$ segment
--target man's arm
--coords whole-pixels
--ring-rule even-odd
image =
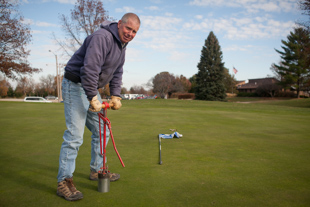
[[[123,58],[122,63],[121,61],[120,65],[116,71],[114,72],[113,77],[110,82],[109,84],[110,92],[111,96],[116,96],[120,97],[121,91],[122,80],[123,72],[123,67],[125,60],[125,58]]]
[[[99,75],[101,71],[101,67],[104,63],[107,55],[108,53],[108,46],[109,42],[108,41],[104,36],[98,35],[94,35],[88,40],[89,42],[86,50],[86,54],[84,60],[84,65],[81,69],[80,72],[81,82],[83,89],[84,89],[88,99],[90,102],[93,98],[93,97],[97,95],[98,91],[97,92],[98,85]]]
[[[109,103],[113,105],[110,109],[117,110],[122,107],[121,100],[122,100],[120,96],[121,90],[122,81],[123,71],[124,57],[118,69],[114,72],[112,80],[110,82],[109,86],[110,88],[111,100]]]

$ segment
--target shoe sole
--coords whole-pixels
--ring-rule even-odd
[[[81,196],[77,195],[77,197],[70,198],[66,198],[64,195],[57,192],[57,194],[59,197],[63,197],[65,200],[70,201],[75,201],[79,200],[83,198],[83,195],[79,195]]]

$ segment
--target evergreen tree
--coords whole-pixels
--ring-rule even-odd
[[[215,35],[211,31],[207,39],[205,40],[205,44],[202,49],[201,54],[200,62],[198,64],[198,72],[196,76],[196,80],[195,93],[196,99],[201,100],[220,101],[224,101],[226,98],[225,87],[223,83],[224,75],[224,64],[222,61],[222,54],[220,46],[218,41]]]
[[[298,99],[299,95],[301,89],[303,89],[310,77],[310,37],[309,33],[306,29],[302,28],[295,28],[294,32],[290,32],[290,33],[287,37],[287,41],[281,41],[284,46],[282,46],[283,51],[276,50],[281,56],[281,61],[279,65],[274,64],[274,66],[277,70],[276,71],[281,77],[280,84],[287,88],[292,87],[296,88],[297,94]]]

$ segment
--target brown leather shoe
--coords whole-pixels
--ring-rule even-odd
[[[110,179],[110,183],[111,182],[117,181],[120,177],[120,174],[115,173],[111,173],[108,171],[107,170],[107,174],[109,174]],[[99,180],[98,179],[98,173],[93,171],[91,171],[90,174],[89,179],[95,181]]]
[[[74,201],[79,200],[83,198],[83,194],[79,191],[76,188],[73,182],[73,180],[71,177],[70,179],[66,178],[65,180],[58,183],[57,191],[57,195],[64,198],[69,201]]]

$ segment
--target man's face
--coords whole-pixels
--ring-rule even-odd
[[[127,43],[131,41],[135,36],[138,31],[140,26],[138,22],[134,21],[129,18],[127,21],[127,23],[123,22],[120,20],[119,19],[118,26],[118,31],[120,39],[122,43]]]

